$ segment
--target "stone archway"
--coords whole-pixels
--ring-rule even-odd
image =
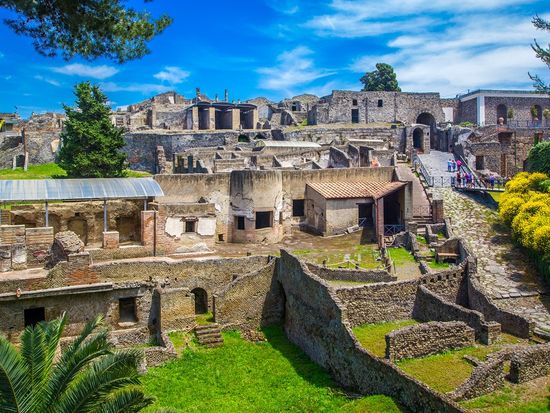
[[[208,312],[208,298],[206,290],[202,288],[195,288],[190,292],[194,294],[195,298],[195,314],[204,314]]]
[[[496,123],[499,124],[499,119],[502,118],[504,119],[504,124],[507,124],[507,106],[504,104],[499,104],[497,107],[497,112],[496,110],[497,116]]]

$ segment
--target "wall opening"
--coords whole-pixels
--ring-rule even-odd
[[[507,124],[507,106],[503,104],[499,104],[497,107],[497,117],[496,121],[498,125],[499,123],[499,119],[502,118],[503,118],[503,123],[506,124]]]
[[[86,246],[88,243],[88,227],[87,222],[85,219],[78,217],[73,217],[68,222],[68,230],[75,232]]]
[[[373,210],[373,204],[358,204],[358,225],[362,227],[374,227]]]
[[[422,129],[418,128],[413,131],[413,148],[418,149],[423,149],[423,145],[424,133]]]
[[[357,99],[352,99],[352,104],[353,106],[357,106],[358,104],[358,103]]]
[[[185,223],[185,232],[188,233],[192,233],[196,232],[196,227],[197,221],[195,220],[186,220]]]
[[[15,158],[15,166],[18,167],[24,167],[25,161],[25,156],[23,155],[17,155]]]
[[[239,135],[238,138],[238,142],[241,143],[248,143],[250,142],[250,138],[248,136],[244,135]]]
[[[266,137],[265,136],[261,134],[257,134],[255,137],[255,139],[264,139],[265,141]]]
[[[137,219],[134,217],[118,217],[116,220],[116,227],[119,234],[119,238],[120,242],[135,241],[139,241],[139,235],[138,237],[139,230],[136,229]]]
[[[202,288],[195,288],[190,292],[194,294],[195,298],[195,314],[204,314],[208,312],[208,303],[207,292]]]
[[[359,110],[357,109],[352,109],[351,112],[351,119],[352,123],[359,123]]]
[[[382,99],[378,99],[377,105],[379,108],[383,107],[383,101]]]
[[[119,322],[137,322],[136,299],[135,297],[129,297],[125,298],[119,298]]]
[[[256,217],[255,228],[258,229],[267,228],[272,227],[273,223],[273,216],[272,211],[260,211],[256,212]]]
[[[399,191],[396,191],[384,197],[384,209],[383,213],[384,217],[384,225],[397,225],[401,224],[401,209],[399,199]]]
[[[293,200],[292,215],[295,217],[301,217],[305,216],[305,200],[301,199],[302,200],[295,199],[297,200]]]
[[[236,219],[236,226],[237,230],[244,230],[245,228],[245,217],[243,216],[237,216]]]
[[[481,156],[477,155],[475,161],[475,166],[476,170],[484,170],[485,168],[485,157],[483,156]]]
[[[30,326],[34,326],[40,322],[45,321],[45,308],[43,307],[38,307],[34,308],[24,309],[24,319],[25,327]]]

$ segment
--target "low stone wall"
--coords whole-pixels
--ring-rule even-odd
[[[371,283],[396,281],[397,277],[391,275],[388,271],[382,270],[362,270],[340,269],[331,269],[313,264],[307,262],[308,269],[316,275],[325,280],[334,281],[347,281]]]
[[[258,327],[281,322],[284,311],[284,301],[282,297],[282,293],[274,275],[276,271],[276,261],[272,260],[269,264],[254,272],[238,277],[219,293],[214,296],[214,320],[225,328],[236,328],[244,330],[250,330]]]
[[[468,300],[469,307],[484,314],[487,320],[495,321],[501,324],[502,331],[524,338],[530,337],[533,333],[535,327],[535,323],[521,316],[497,307],[490,298],[486,295],[477,279],[475,277],[475,263],[468,263],[470,275],[467,278]]]
[[[299,346],[314,362],[327,369],[342,386],[362,394],[383,394],[393,397],[407,410],[417,412],[463,412],[462,408],[445,396],[432,390],[422,383],[404,373],[392,363],[374,356],[362,347],[352,333],[345,302],[324,280],[313,274],[296,258],[282,250],[278,278],[282,286],[286,300],[285,311],[284,329],[289,340]]]
[[[431,291],[425,286],[421,286],[418,290],[413,315],[415,319],[426,321],[462,321],[475,330],[476,339],[485,344],[491,344],[497,338],[500,333],[500,327],[495,323],[487,323],[482,313],[477,311],[468,309],[449,301],[435,293]]]
[[[463,322],[428,322],[420,324],[408,326],[398,330],[393,331],[385,336],[386,342],[386,358],[394,362],[405,358],[412,358],[421,357],[453,349],[459,349],[465,347],[475,345],[475,331]]]
[[[466,400],[484,395],[495,391],[503,387],[504,383],[504,373],[503,369],[504,365],[502,360],[493,360],[482,364],[481,364],[476,367],[469,378],[455,390],[449,394],[449,397],[457,401]]]
[[[177,358],[177,353],[172,343],[166,334],[163,331],[159,336],[159,346],[145,348],[144,352],[144,356],[143,363],[139,370],[144,373],[148,367],[152,367],[160,365],[170,360]]]
[[[546,376],[550,371],[550,343],[537,345],[528,346],[512,354],[509,378],[513,383],[521,383],[535,379],[539,377]]]

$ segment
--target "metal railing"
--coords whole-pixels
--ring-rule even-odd
[[[384,225],[384,236],[392,236],[404,231],[405,230],[405,226],[400,224],[396,225]]]
[[[510,128],[550,128],[550,119],[538,120],[539,121],[531,120],[526,120],[524,121],[508,119],[506,124],[502,125]]]
[[[414,169],[416,171],[420,170],[420,172],[424,178],[428,186],[433,187],[434,185],[433,178],[425,167],[420,158],[416,152],[414,152],[412,157]]]

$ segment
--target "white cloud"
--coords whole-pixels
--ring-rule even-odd
[[[318,69],[314,67],[314,62],[311,56],[313,53],[308,47],[300,46],[289,51],[285,51],[277,57],[278,63],[276,66],[260,68],[256,71],[262,75],[259,86],[261,89],[276,90],[283,92],[290,95],[295,88],[299,89],[312,82],[318,79],[333,75],[335,72],[325,69]]]
[[[49,84],[57,87],[61,86],[60,82],[57,81],[57,80],[42,76],[43,75],[35,75],[34,78],[35,79],[43,81]]]
[[[274,1],[270,0],[266,1],[266,5],[276,11],[283,14],[290,15],[294,15],[300,11],[300,6],[296,0],[282,0]]]
[[[113,82],[104,82],[100,84],[100,86],[104,92],[140,92],[145,95],[155,93],[162,93],[171,90],[170,86],[159,84],[137,83],[120,84]]]
[[[163,70],[155,74],[154,77],[162,81],[165,81],[171,84],[177,84],[182,83],[185,79],[189,77],[190,72],[181,69],[181,68],[173,66],[166,66]]]
[[[105,79],[111,77],[120,71],[115,67],[106,65],[93,66],[76,63],[73,64],[69,64],[61,67],[53,67],[50,69],[54,72],[72,76],[87,77],[97,79]]]
[[[394,51],[380,55],[367,55],[357,58],[349,68],[353,71],[359,73],[372,70],[376,62],[386,62],[394,66],[402,89],[412,91],[439,91],[445,96],[450,96],[476,88],[531,88],[531,82],[527,73],[545,70],[542,62],[538,60],[530,47],[535,36],[543,42],[550,41],[550,35],[535,31],[529,17],[492,14],[458,15],[449,21],[444,31],[421,32],[409,31],[390,40],[387,45]],[[502,30],[503,27],[513,27],[515,30]],[[489,18],[491,25],[486,24]]]

